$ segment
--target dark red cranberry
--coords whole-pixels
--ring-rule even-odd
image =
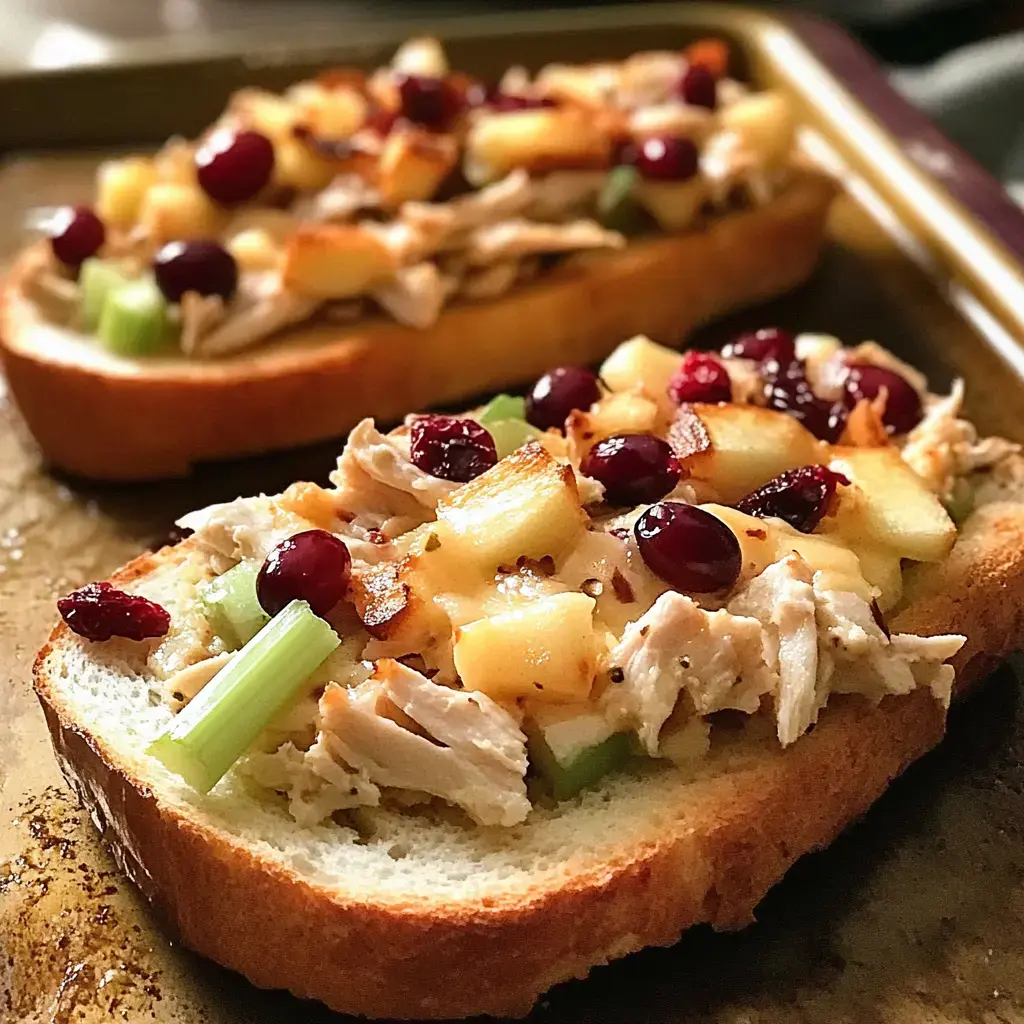
[[[115,589],[110,582],[102,581],[89,584],[58,600],[58,609],[64,621],[73,632],[91,641],[105,641],[115,636],[135,640],[159,637],[168,633],[171,617],[163,607],[141,596]]]
[[[225,206],[237,205],[254,198],[270,181],[275,161],[274,147],[271,141],[261,133],[223,128],[215,131],[207,138],[196,152],[195,159],[198,183],[211,199]]]
[[[746,514],[759,517],[778,517],[803,533],[810,533],[827,513],[835,497],[838,484],[849,485],[849,479],[823,465],[809,465],[782,473],[743,498],[736,507]]]
[[[789,364],[796,359],[795,340],[790,332],[774,327],[769,327],[740,335],[722,348],[722,356],[728,358],[741,358],[759,361],[771,360],[781,364]]]
[[[681,182],[691,179],[697,174],[699,166],[699,152],[694,142],[688,138],[669,136],[654,136],[625,149],[622,154],[624,161],[634,165],[642,177],[652,180]]]
[[[414,123],[435,131],[443,131],[450,127],[460,114],[463,106],[463,99],[459,92],[444,78],[420,75],[404,74],[397,77],[397,82],[402,116]]]
[[[399,112],[388,110],[384,108],[377,108],[368,115],[365,123],[365,127],[382,136],[387,136],[393,129],[399,118]]]
[[[708,512],[695,506],[673,502],[661,502],[652,506],[640,516],[634,527],[634,534],[643,560],[654,573],[678,590],[694,593],[709,593],[733,587],[739,576],[742,561],[739,541],[726,524]]]
[[[51,248],[56,258],[62,263],[68,266],[76,267],[95,254],[105,242],[105,227],[99,217],[87,206],[63,207],[55,216],[49,230]]]
[[[611,504],[628,506],[656,501],[670,492],[675,486],[681,475],[680,465],[670,446],[663,440],[648,434],[623,434],[610,437],[600,441],[583,458],[580,468],[583,474],[600,482],[605,487],[605,498]]]
[[[904,434],[919,423],[923,414],[921,398],[916,389],[903,377],[890,369],[868,364],[851,364],[844,380],[844,398],[846,406],[852,409],[860,399],[873,400],[884,387],[887,392],[883,422],[891,434]]]
[[[324,530],[309,530],[287,538],[270,551],[257,576],[256,589],[259,603],[268,614],[275,615],[293,600],[306,601],[317,615],[324,617],[346,596],[351,574],[351,558],[345,542]]]
[[[179,302],[186,291],[192,291],[204,295],[218,295],[226,300],[231,298],[237,288],[238,270],[235,258],[217,242],[210,239],[169,242],[158,251],[153,264],[156,281],[162,293],[169,302]]]
[[[597,376],[589,370],[574,366],[563,366],[551,370],[537,381],[526,397],[526,419],[532,425],[542,430],[554,428],[564,432],[566,418],[575,410],[586,410],[600,398],[600,392]]]
[[[830,443],[836,443],[845,426],[846,410],[841,402],[830,402],[815,395],[807,378],[803,363],[797,360],[782,364],[770,359],[762,365],[765,400],[768,408],[786,413],[799,421],[815,436]]]
[[[440,478],[461,483],[474,479],[497,463],[497,450],[491,434],[475,420],[439,415],[429,415],[417,418],[411,426],[410,439],[411,460],[420,470]]]
[[[679,368],[671,380],[668,389],[669,396],[678,404],[694,402],[714,403],[731,401],[732,394],[729,374],[727,369],[715,354],[692,350],[685,353]]]
[[[695,63],[687,66],[679,81],[679,96],[688,105],[703,107],[713,111],[717,105],[717,82],[711,71],[703,64]]]

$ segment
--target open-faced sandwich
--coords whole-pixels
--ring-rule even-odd
[[[531,379],[558,362],[592,363],[637,331],[675,344],[699,321],[799,284],[816,264],[834,184],[794,151],[794,115],[783,93],[754,92],[728,76],[725,44],[709,41],[687,51],[641,53],[617,63],[510,70],[493,86],[451,70],[437,41],[420,39],[401,47],[390,66],[371,73],[334,69],[278,95],[250,88],[234,95],[220,119],[197,140],[173,139],[153,156],[118,159],[100,168],[94,205],[57,210],[48,239],[31,246],[15,264],[0,305],[0,350],[15,398],[48,459],[61,468],[100,478],[143,479],[184,473],[195,461],[277,449],[343,434],[366,415],[394,423],[406,412]]]
[[[932,395],[921,375],[872,342],[844,350],[834,338],[769,329],[737,339],[720,354],[675,352],[638,337],[619,346],[596,374],[566,366],[542,376],[524,400],[503,395],[463,417],[416,415],[386,435],[366,419],[353,429],[328,488],[297,482],[281,494],[240,499],[188,514],[178,523],[190,536],[60,600],[61,624],[36,662],[36,685],[64,772],[106,833],[119,863],[193,948],[269,987],[285,987],[345,1012],[407,1019],[525,1012],[547,987],[649,944],[668,944],[699,921],[730,929],[747,923],[762,896],[800,855],[829,841],[907,765],[940,740],[951,695],[1019,644],[1024,578],[1022,462],[1013,443],[979,436],[960,413],[963,387]]]

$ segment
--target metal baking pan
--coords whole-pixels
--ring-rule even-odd
[[[1004,666],[972,700],[954,711],[947,741],[899,780],[868,815],[825,852],[804,859],[760,906],[757,925],[731,936],[696,928],[670,949],[645,951],[552,991],[534,1012],[536,1021],[775,1022],[1014,1022],[1024,1020],[1024,710],[1012,670]],[[984,429],[1024,439],[1017,415],[1024,402],[1024,218],[990,178],[893,93],[869,58],[838,29],[802,17],[789,20],[715,5],[659,4],[434,23],[457,65],[491,76],[510,63],[598,59],[718,34],[733,42],[745,73],[758,83],[787,89],[803,112],[805,145],[840,176],[846,188],[830,220],[830,244],[815,278],[796,293],[702,331],[698,341],[713,345],[738,329],[770,323],[838,334],[849,342],[875,337],[929,372],[940,386],[957,375],[966,378],[972,414]],[[344,1019],[280,993],[265,993],[176,947],[111,862],[60,780],[28,681],[31,659],[54,618],[54,595],[107,572],[165,533],[175,515],[206,502],[280,487],[294,478],[325,478],[335,446],[204,468],[187,481],[143,487],[83,487],[47,477],[10,404],[0,397],[0,670],[6,680],[0,698],[0,1022],[157,1021],[176,1024],[339,1023]],[[4,118],[3,144],[35,148],[154,142],[166,133],[197,128],[218,111],[228,91],[252,80],[278,86],[330,62],[377,63],[419,24],[360,25],[335,45],[314,25],[272,42],[238,36],[213,54],[130,54],[114,67],[9,79],[3,86],[8,112],[31,102],[37,116]],[[0,251],[13,252],[23,209],[87,195],[96,154],[13,156],[0,172]]]

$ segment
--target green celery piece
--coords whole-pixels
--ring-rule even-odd
[[[206,618],[216,634],[236,649],[247,643],[270,619],[259,603],[256,591],[257,564],[240,563],[219,576],[197,588]]]
[[[145,276],[126,283],[108,292],[103,303],[97,329],[98,335],[108,349],[120,355],[137,356],[152,354],[165,348],[173,333],[173,327],[168,316],[168,305],[152,276]]]
[[[341,642],[329,624],[314,614],[306,602],[293,600],[253,637],[172,721],[166,730],[151,743],[147,752],[201,793],[208,792],[252,744],[269,723],[298,698],[309,676]]]
[[[597,218],[603,226],[629,236],[635,236],[650,231],[652,227],[652,219],[635,195],[635,188],[639,180],[639,174],[636,168],[630,165],[620,165],[611,169],[606,176],[604,184],[597,198]]]
[[[116,263],[95,258],[91,258],[84,261],[81,267],[79,279],[82,297],[82,320],[85,331],[91,333],[96,331],[100,320],[102,309],[108,295],[114,290],[125,284],[130,280]]]
[[[504,458],[529,441],[542,436],[540,432],[525,421],[525,399],[500,393],[492,399],[478,416],[478,422],[488,430],[495,442],[498,458]]]
[[[497,395],[489,401],[478,417],[478,422],[486,427],[491,423],[506,420],[525,420],[526,411],[524,398],[501,393]]]
[[[597,782],[606,775],[626,765],[632,756],[630,735],[626,733],[616,733],[594,746],[583,748],[569,761],[564,763],[557,760],[544,738],[541,730],[537,730],[530,736],[529,759],[547,784],[556,800],[565,800]]]
[[[517,419],[505,419],[484,424],[494,440],[498,458],[502,459],[530,441],[542,436],[541,432],[524,421]]]
[[[944,502],[947,511],[950,517],[957,526],[961,526],[973,510],[975,503],[975,496],[974,487],[966,480],[962,478],[956,480],[952,493]]]

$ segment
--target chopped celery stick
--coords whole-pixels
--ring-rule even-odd
[[[84,261],[81,267],[79,281],[82,297],[82,320],[84,329],[91,333],[97,329],[103,306],[109,293],[128,282],[128,278],[115,262],[91,258]]]
[[[128,282],[109,291],[104,300],[96,332],[108,349],[121,355],[134,356],[151,354],[165,348],[174,333],[168,314],[168,304],[152,276],[146,276]]]
[[[491,435],[495,443],[498,459],[504,458],[528,442],[541,436],[541,432],[522,420],[516,419],[505,419],[483,424]]]
[[[478,420],[486,428],[491,423],[506,420],[525,420],[525,399],[507,394],[500,394],[492,398],[479,415]]]
[[[269,621],[269,617],[259,603],[256,591],[256,578],[259,570],[256,564],[240,563],[219,576],[197,588],[206,618],[216,634],[235,649],[246,643]]]
[[[251,639],[174,719],[168,728],[149,747],[147,751],[200,792],[208,792],[249,747],[268,724],[300,695],[309,676],[341,642],[329,624],[315,615],[306,602],[293,600]]]
[[[565,800],[592,785],[609,773],[626,765],[630,759],[632,753],[629,733],[615,733],[597,744],[576,750],[566,760],[558,760],[545,739],[543,730],[538,730],[530,736],[529,755],[530,762],[548,786],[556,800]]]
[[[642,234],[650,230],[652,226],[652,218],[635,196],[635,188],[640,178],[637,169],[631,165],[619,165],[609,171],[597,200],[597,218],[604,227],[631,236]]]

